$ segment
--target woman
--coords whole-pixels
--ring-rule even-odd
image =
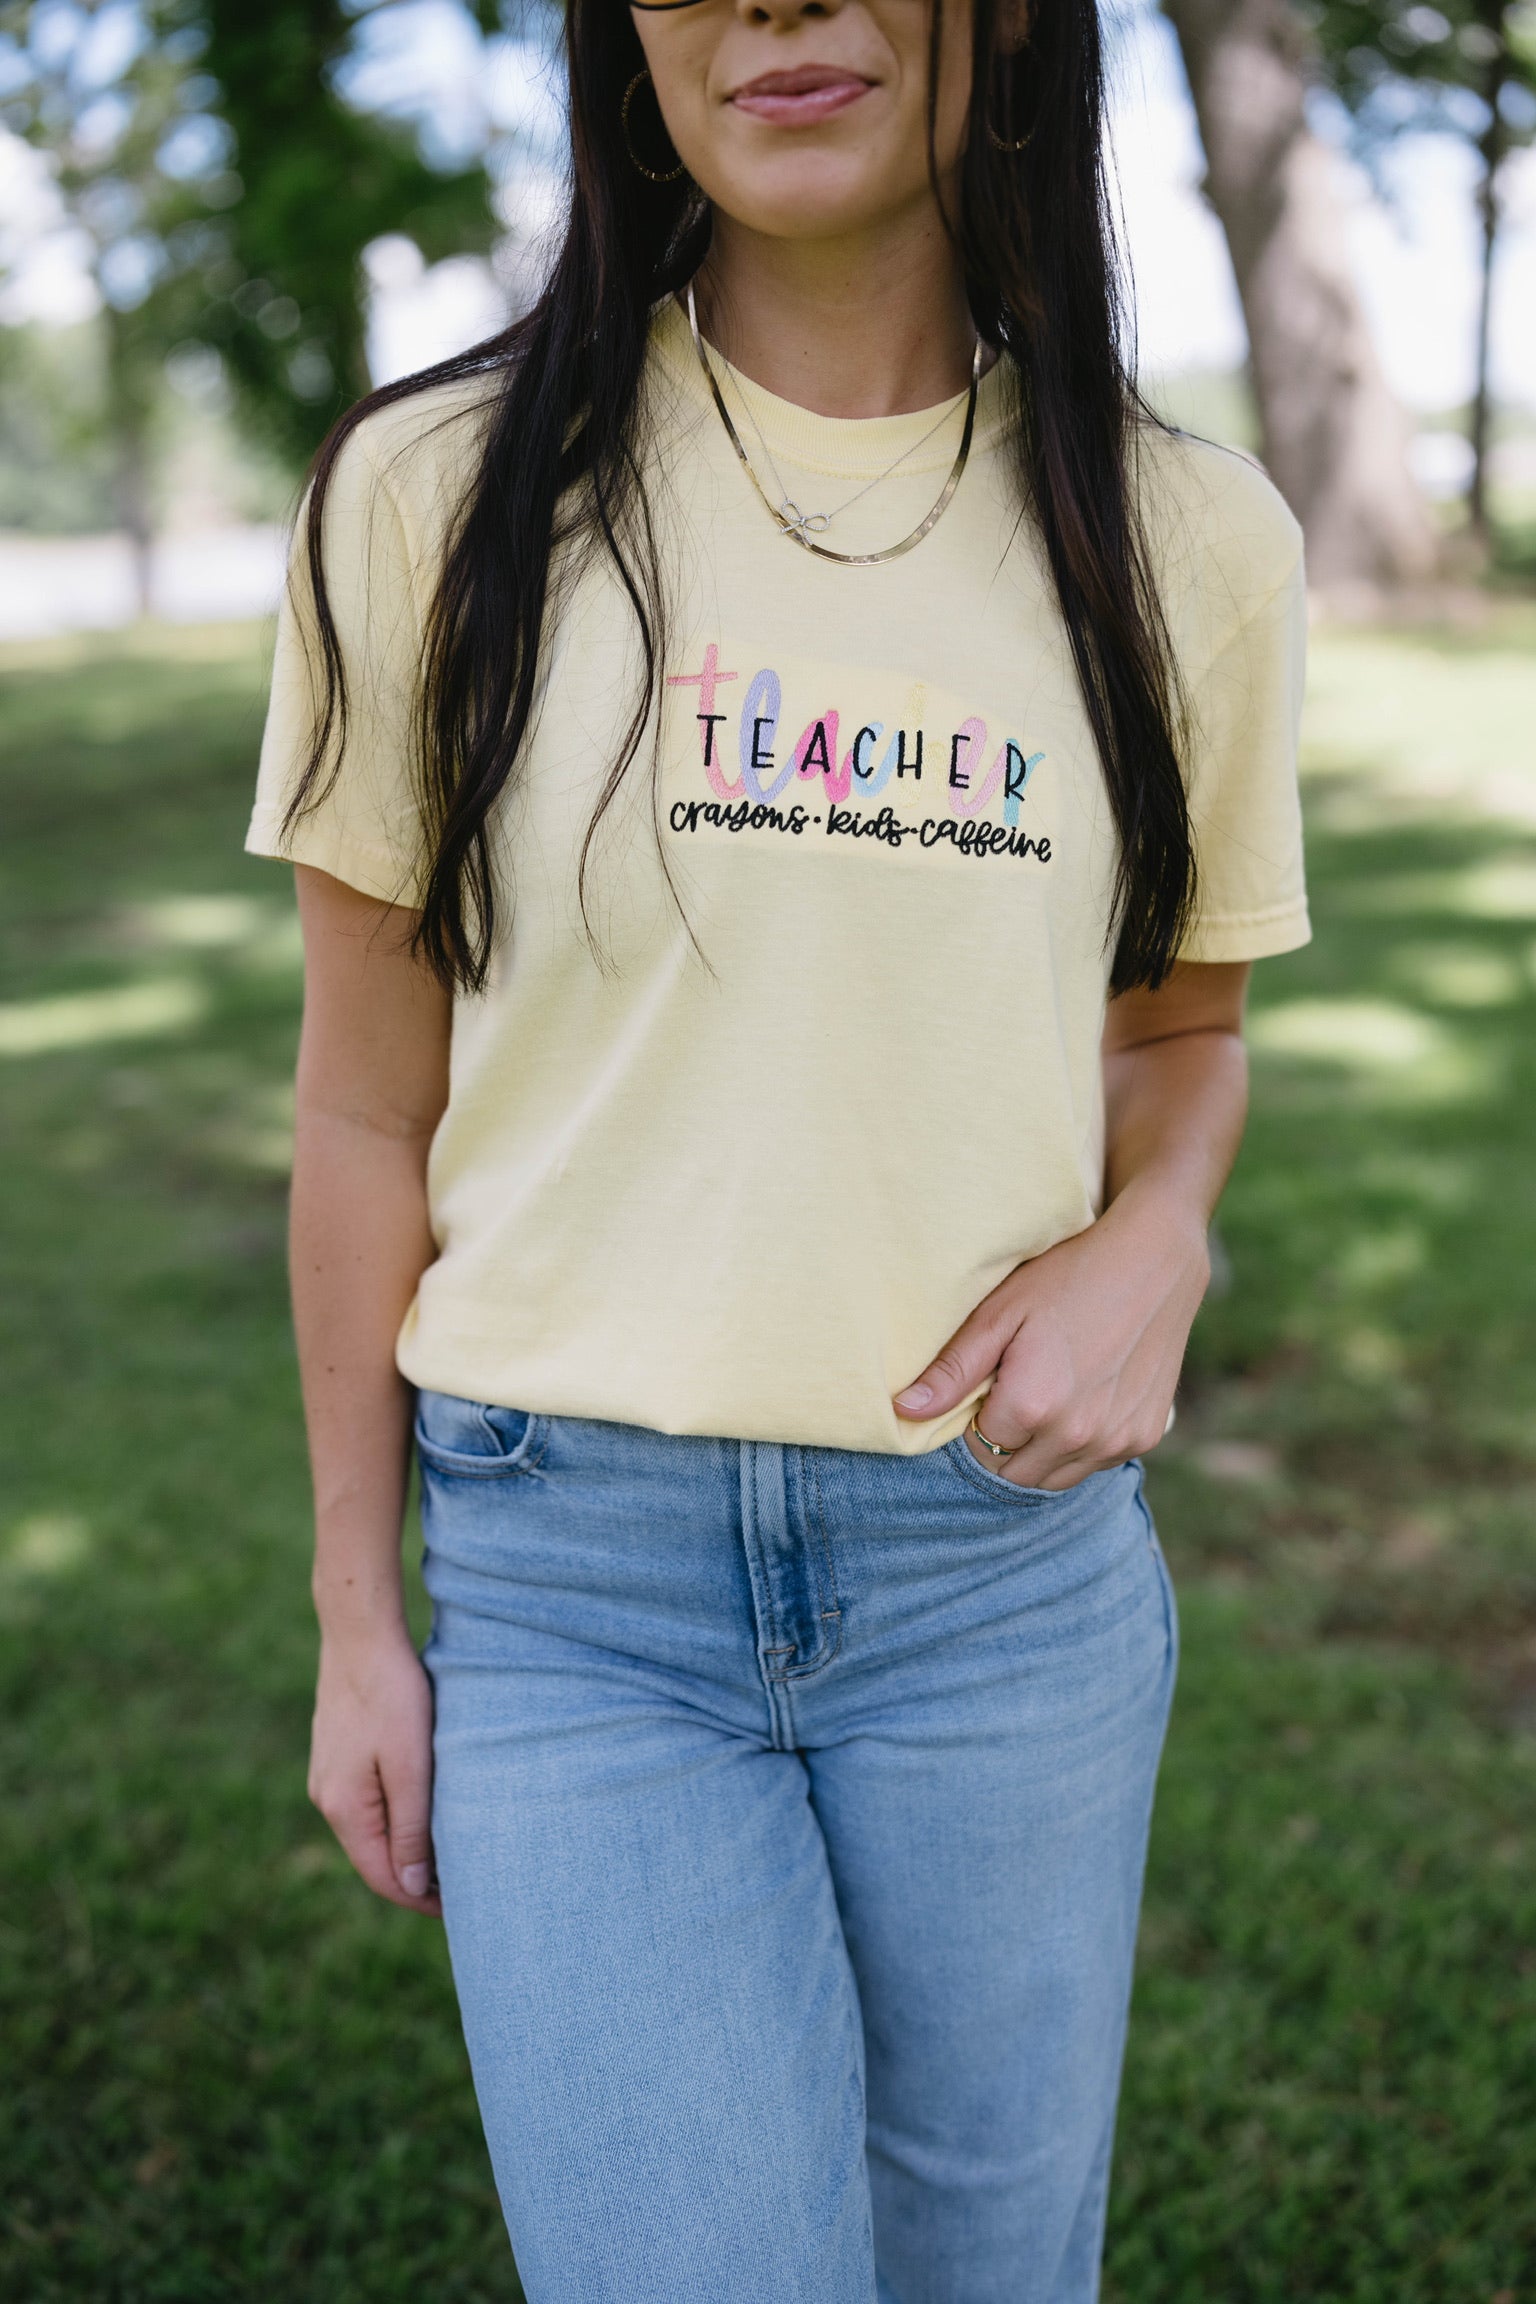
[[[575,0],[568,14],[574,172],[569,226],[542,302],[502,339],[365,401],[320,455],[283,628],[251,846],[297,860],[308,966],[294,1186],[293,1282],[317,1499],[321,1659],[310,1789],[365,1881],[392,1902],[445,1917],[476,2085],[521,2273],[534,2304],[983,2303],[1094,2295],[1147,1821],[1173,1674],[1173,1611],[1135,1460],[1162,1436],[1207,1267],[1206,1227],[1241,1133],[1246,965],[1306,939],[1293,759],[1303,601],[1296,526],[1253,466],[1161,431],[1140,411],[1117,354],[1099,158],[1099,56],[1091,0]],[[400,1543],[414,1403],[434,1629],[418,1659],[401,1608]]]

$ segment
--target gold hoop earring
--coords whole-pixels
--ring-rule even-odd
[[[635,170],[652,183],[660,185],[678,181],[686,172],[686,164],[680,160],[674,169],[666,173],[659,173],[651,169],[641,160],[636,152],[630,128],[630,112],[633,99],[638,89],[652,78],[649,69],[643,69],[633,77],[626,89],[621,108],[621,131],[629,158]]]
[[[988,139],[994,149],[1003,154],[1016,154],[1025,150],[1033,140],[1034,127],[1015,139],[1001,135],[993,121],[994,104],[989,100],[984,107]],[[1018,89],[1015,73],[1006,70],[994,79],[988,96],[1002,95],[1003,101],[1000,108],[1011,123],[1016,116]]]

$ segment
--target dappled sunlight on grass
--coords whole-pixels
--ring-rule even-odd
[[[1410,1277],[1425,1268],[1429,1253],[1427,1236],[1423,1226],[1399,1223],[1387,1229],[1361,1230],[1348,1240],[1332,1269],[1332,1279],[1341,1296],[1357,1296],[1387,1287]]]
[[[1430,1019],[1388,1001],[1313,998],[1282,1003],[1259,1011],[1250,1036],[1252,1045],[1261,1051],[1309,1057],[1367,1072],[1415,1070],[1443,1055],[1447,1042]]]
[[[1455,1010],[1503,1007],[1524,997],[1531,983],[1517,958],[1473,946],[1448,942],[1415,942],[1392,948],[1386,961],[1389,974],[1408,991],[1431,1005]]]
[[[292,902],[229,896],[185,896],[139,902],[108,915],[82,942],[86,951],[120,949],[135,954],[172,952],[203,962],[201,970],[26,1001],[0,1003],[0,1058],[16,1058],[188,1031],[205,1020],[215,1006],[220,975],[232,969],[255,975],[271,974],[297,980],[302,972],[302,943]]]
[[[1321,2298],[1339,2304],[1448,2304],[1518,2295],[1536,2253],[1536,2070],[1511,2045],[1536,2035],[1536,953],[1536,619],[1527,611],[1485,636],[1321,635],[1305,729],[1306,806],[1316,942],[1255,972],[1253,1122],[1220,1222],[1230,1283],[1198,1321],[1175,1430],[1151,1460],[1150,1487],[1183,1597],[1187,1662],[1160,1805],[1112,2225],[1110,2304]]]
[[[177,950],[224,954],[257,969],[302,969],[302,941],[292,901],[271,897],[225,895],[168,896],[126,907],[112,926],[126,945],[144,950]]]
[[[55,1512],[34,1513],[14,1523],[0,1542],[0,1575],[9,1578],[50,1578],[83,1565],[92,1549],[89,1525],[79,1515]]]
[[[1313,998],[1285,1002],[1255,1011],[1249,1033],[1250,1045],[1259,1057],[1292,1058],[1336,1068],[1375,1099],[1402,1105],[1462,1102],[1487,1094],[1495,1080],[1495,1068],[1488,1053],[1466,1046],[1434,1018],[1387,999]]]
[[[1255,972],[1253,1125],[1221,1218],[1225,1284],[1198,1321],[1175,1430],[1149,1462],[1149,1486],[1185,1613],[1184,1672],[1159,1810],[1112,2217],[1106,2304],[1486,2304],[1536,2263],[1536,1667],[1536,758],[1536,625],[1513,620],[1480,636],[1321,635],[1306,747],[1316,943]],[[8,1473],[0,1524],[1,2016],[8,2038],[0,2295],[41,2303],[260,2296],[294,2304],[508,2304],[516,2296],[460,2043],[440,1933],[367,1900],[305,1806],[302,1766],[315,1650],[307,1597],[307,1499],[282,1264],[300,950],[288,888],[239,852],[256,752],[266,635],[225,631],[0,653],[9,842],[0,854],[0,1039],[8,1190],[0,1206],[0,1438]]]
[[[1460,1509],[1479,1514],[1478,1471],[1496,1484],[1536,1461],[1533,1134],[1536,1129],[1536,858],[1519,792],[1536,791],[1536,657],[1465,638],[1441,647],[1401,636],[1326,637],[1304,733],[1309,849],[1317,938],[1310,950],[1258,968],[1252,1021],[1256,1099],[1250,1138],[1221,1217],[1236,1286],[1197,1326],[1179,1435],[1159,1457],[1159,1472],[1181,1479],[1179,1446],[1197,1447],[1203,1421],[1241,1436],[1295,1426],[1355,1518],[1380,1525],[1403,1478],[1436,1480],[1435,1459],[1457,1468]],[[1318,791],[1348,806],[1316,807]]]
[[[369,1901],[321,1839],[304,1797],[303,1758],[312,1680],[305,1485],[282,1262],[300,952],[290,888],[239,851],[254,770],[267,635],[250,631],[0,653],[8,840],[0,854],[0,1037],[9,1035],[0,1112],[8,1186],[0,1208],[0,1452],[0,1763],[8,1793],[0,1828],[0,2017],[8,2047],[0,2109],[0,2296],[41,2304],[117,2296],[401,2299],[422,2294],[481,2304],[516,2296],[459,2040],[440,1935]]]
[[[146,946],[216,950],[247,945],[268,927],[274,907],[255,897],[224,895],[167,897],[129,907],[122,917],[128,937]]]
[[[236,1106],[214,1128],[207,1139],[212,1150],[238,1167],[277,1177],[285,1177],[291,1172],[293,1157],[294,1096],[291,1080],[244,1090]]]
[[[99,992],[74,994],[0,1005],[0,1057],[23,1057],[94,1046],[115,1040],[152,1038],[187,1030],[205,1017],[208,1004],[199,986],[187,978],[162,978]]]
[[[1491,615],[1483,626],[1458,634],[1376,635],[1325,630],[1314,635],[1310,651],[1306,728],[1311,804],[1315,820],[1337,829],[1379,829],[1385,823],[1454,817],[1466,824],[1500,824],[1536,832],[1536,779],[1530,758],[1532,664],[1536,654],[1536,610],[1524,605]]]
[[[1401,875],[1364,873],[1343,898],[1342,910],[1372,916],[1441,916],[1453,919],[1522,922],[1536,921],[1536,856],[1503,853],[1464,870],[1424,871]]]

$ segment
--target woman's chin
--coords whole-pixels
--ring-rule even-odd
[[[726,216],[745,231],[762,237],[798,241],[861,235],[890,220],[893,209],[904,205],[905,184],[892,186],[887,170],[872,166],[860,154],[821,149],[806,141],[797,149],[742,165],[701,172],[697,178],[716,209],[717,223]]]

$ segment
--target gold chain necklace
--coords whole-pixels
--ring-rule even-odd
[[[790,495],[769,444],[747,398],[738,389],[738,396],[780,495],[775,511],[782,524],[796,531],[814,535],[824,534],[835,520],[894,475],[899,467],[923,448],[951,419],[958,401],[945,406],[937,419],[920,438],[901,449],[882,470],[829,511],[803,512]]]
[[[982,366],[983,346],[978,336],[972,364],[963,431],[956,458],[937,500],[920,523],[898,544],[867,554],[842,553],[817,543],[807,531],[812,522],[828,520],[828,515],[804,514],[786,498],[776,507],[762,486],[724,400],[699,329],[693,283],[688,284],[686,307],[694,348],[717,411],[732,446],[756,494],[782,534],[816,557],[845,566],[871,566],[894,560],[914,548],[931,531],[952,501],[967,463],[971,447]]]

